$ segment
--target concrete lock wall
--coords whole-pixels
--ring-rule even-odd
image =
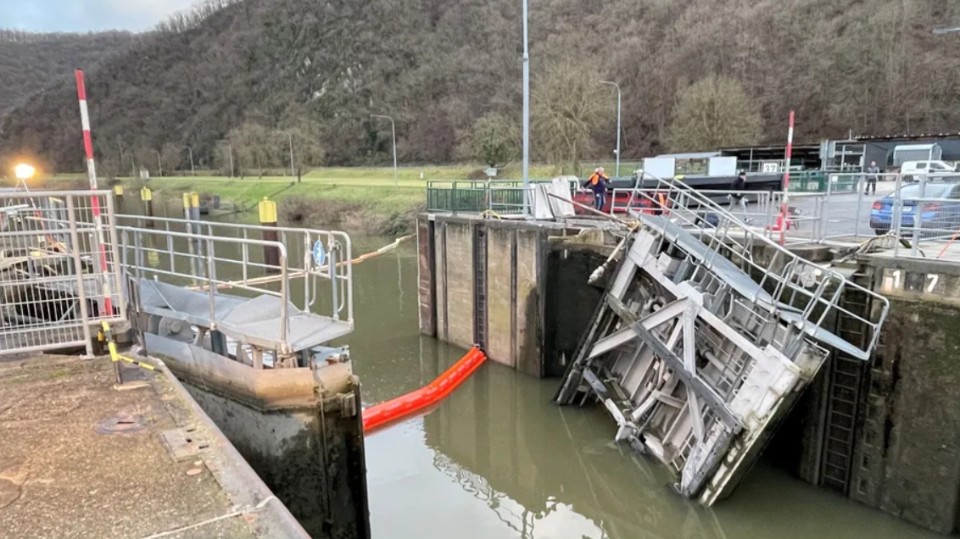
[[[859,446],[855,458],[850,497],[940,533],[952,533],[960,527],[960,371],[960,268],[935,261],[902,261],[875,259],[870,262],[876,289],[891,299],[890,315],[882,333],[879,347],[868,369],[866,398],[858,416]]]
[[[588,276],[605,258],[599,254],[591,253],[591,245],[557,246],[552,240],[569,232],[559,225],[450,216],[424,215],[418,221],[420,332],[463,347],[481,343],[492,360],[536,377],[562,375],[561,356],[571,355],[600,297],[599,289],[585,286]],[[558,316],[575,312],[577,316]]]
[[[525,226],[521,223],[497,222],[447,216],[423,216],[418,220],[420,304],[420,332],[466,348],[475,344],[483,345],[490,359],[536,376],[540,375],[538,324],[540,308],[538,284],[541,270],[541,246],[546,236],[543,228]]]
[[[830,457],[830,395],[836,393],[830,363],[823,369],[774,443],[771,452],[808,482],[837,490],[850,498],[941,534],[955,533],[960,527],[960,268],[935,261],[872,258],[863,261],[859,274],[864,276],[862,283],[885,295],[892,303],[874,358],[863,364],[857,392],[845,395],[851,406],[850,419],[854,429],[847,481],[841,488],[825,479],[825,462]]]

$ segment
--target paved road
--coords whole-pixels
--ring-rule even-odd
[[[804,236],[812,235],[819,227],[823,227],[823,233],[827,238],[836,237],[850,237],[857,236],[866,238],[875,235],[869,224],[869,219],[872,206],[877,200],[895,191],[895,182],[882,182],[878,186],[876,194],[865,195],[861,192],[825,194],[799,194],[791,195],[789,205],[799,209],[801,213],[795,222],[799,225],[794,232]],[[756,211],[751,206],[751,212]]]

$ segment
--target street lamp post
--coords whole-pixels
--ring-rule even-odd
[[[394,180],[395,188],[398,187],[398,172],[397,153],[396,140],[395,123],[392,117],[384,115],[371,115],[371,117],[376,118],[380,118],[389,120],[391,124],[392,135],[393,149],[393,158],[394,176]]]
[[[616,157],[616,167],[615,174],[618,178],[620,175],[621,145],[621,110],[622,96],[620,87],[617,83],[610,81],[599,81],[600,84],[611,85],[615,87],[617,91],[617,116]]]
[[[529,199],[530,187],[529,171],[530,151],[530,77],[529,54],[528,11],[528,0],[522,0],[523,34],[522,80],[523,88],[522,135],[522,157],[523,203],[524,215],[530,216],[530,203]]]
[[[117,142],[120,154],[120,158],[119,165],[117,171],[117,176],[121,175],[121,171],[124,165],[124,150],[122,142],[118,136]]]
[[[156,151],[156,152],[158,159],[158,168],[159,172],[158,176],[161,177],[163,176],[162,162],[161,153],[160,151]]]

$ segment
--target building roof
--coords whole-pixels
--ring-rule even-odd
[[[895,150],[903,150],[907,151],[914,150],[930,150],[939,145],[935,143],[931,143],[929,144],[922,144],[902,145],[898,145]]]
[[[702,159],[722,156],[718,150],[713,152],[694,152],[686,153],[664,154],[656,156],[658,158],[691,159]]]
[[[956,139],[960,138],[960,133],[930,133],[926,134],[903,134],[881,135],[856,135],[852,140],[861,141],[895,141],[899,140],[908,141],[912,140],[916,141],[920,140],[937,139]]]

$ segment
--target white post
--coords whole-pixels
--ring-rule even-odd
[[[292,139],[292,133],[288,132],[289,148],[290,158],[291,178],[297,177],[296,176],[294,161],[294,153]]]
[[[522,174],[524,193],[523,192],[524,215],[531,215],[529,198],[530,190],[529,168],[530,150],[530,78],[529,55],[528,12],[528,0],[523,0],[522,5],[523,27],[523,51],[522,68],[523,90],[522,135],[523,139],[522,146]]]
[[[186,148],[188,149],[190,161],[191,169],[191,175],[195,177],[195,167],[193,154],[192,147],[188,146]]]
[[[158,162],[158,172],[159,170],[158,176],[162,178],[162,171],[163,173],[162,164],[161,152],[157,150]]]
[[[396,141],[395,124],[392,118],[391,119],[392,138],[393,144],[393,155],[394,177],[394,185],[396,189],[398,186],[398,173],[397,150]]]
[[[617,83],[610,81],[598,81],[602,84],[606,84],[614,86],[617,91],[617,120],[616,153],[616,159],[615,176],[620,177],[621,143],[621,110],[622,96],[620,87]]]

